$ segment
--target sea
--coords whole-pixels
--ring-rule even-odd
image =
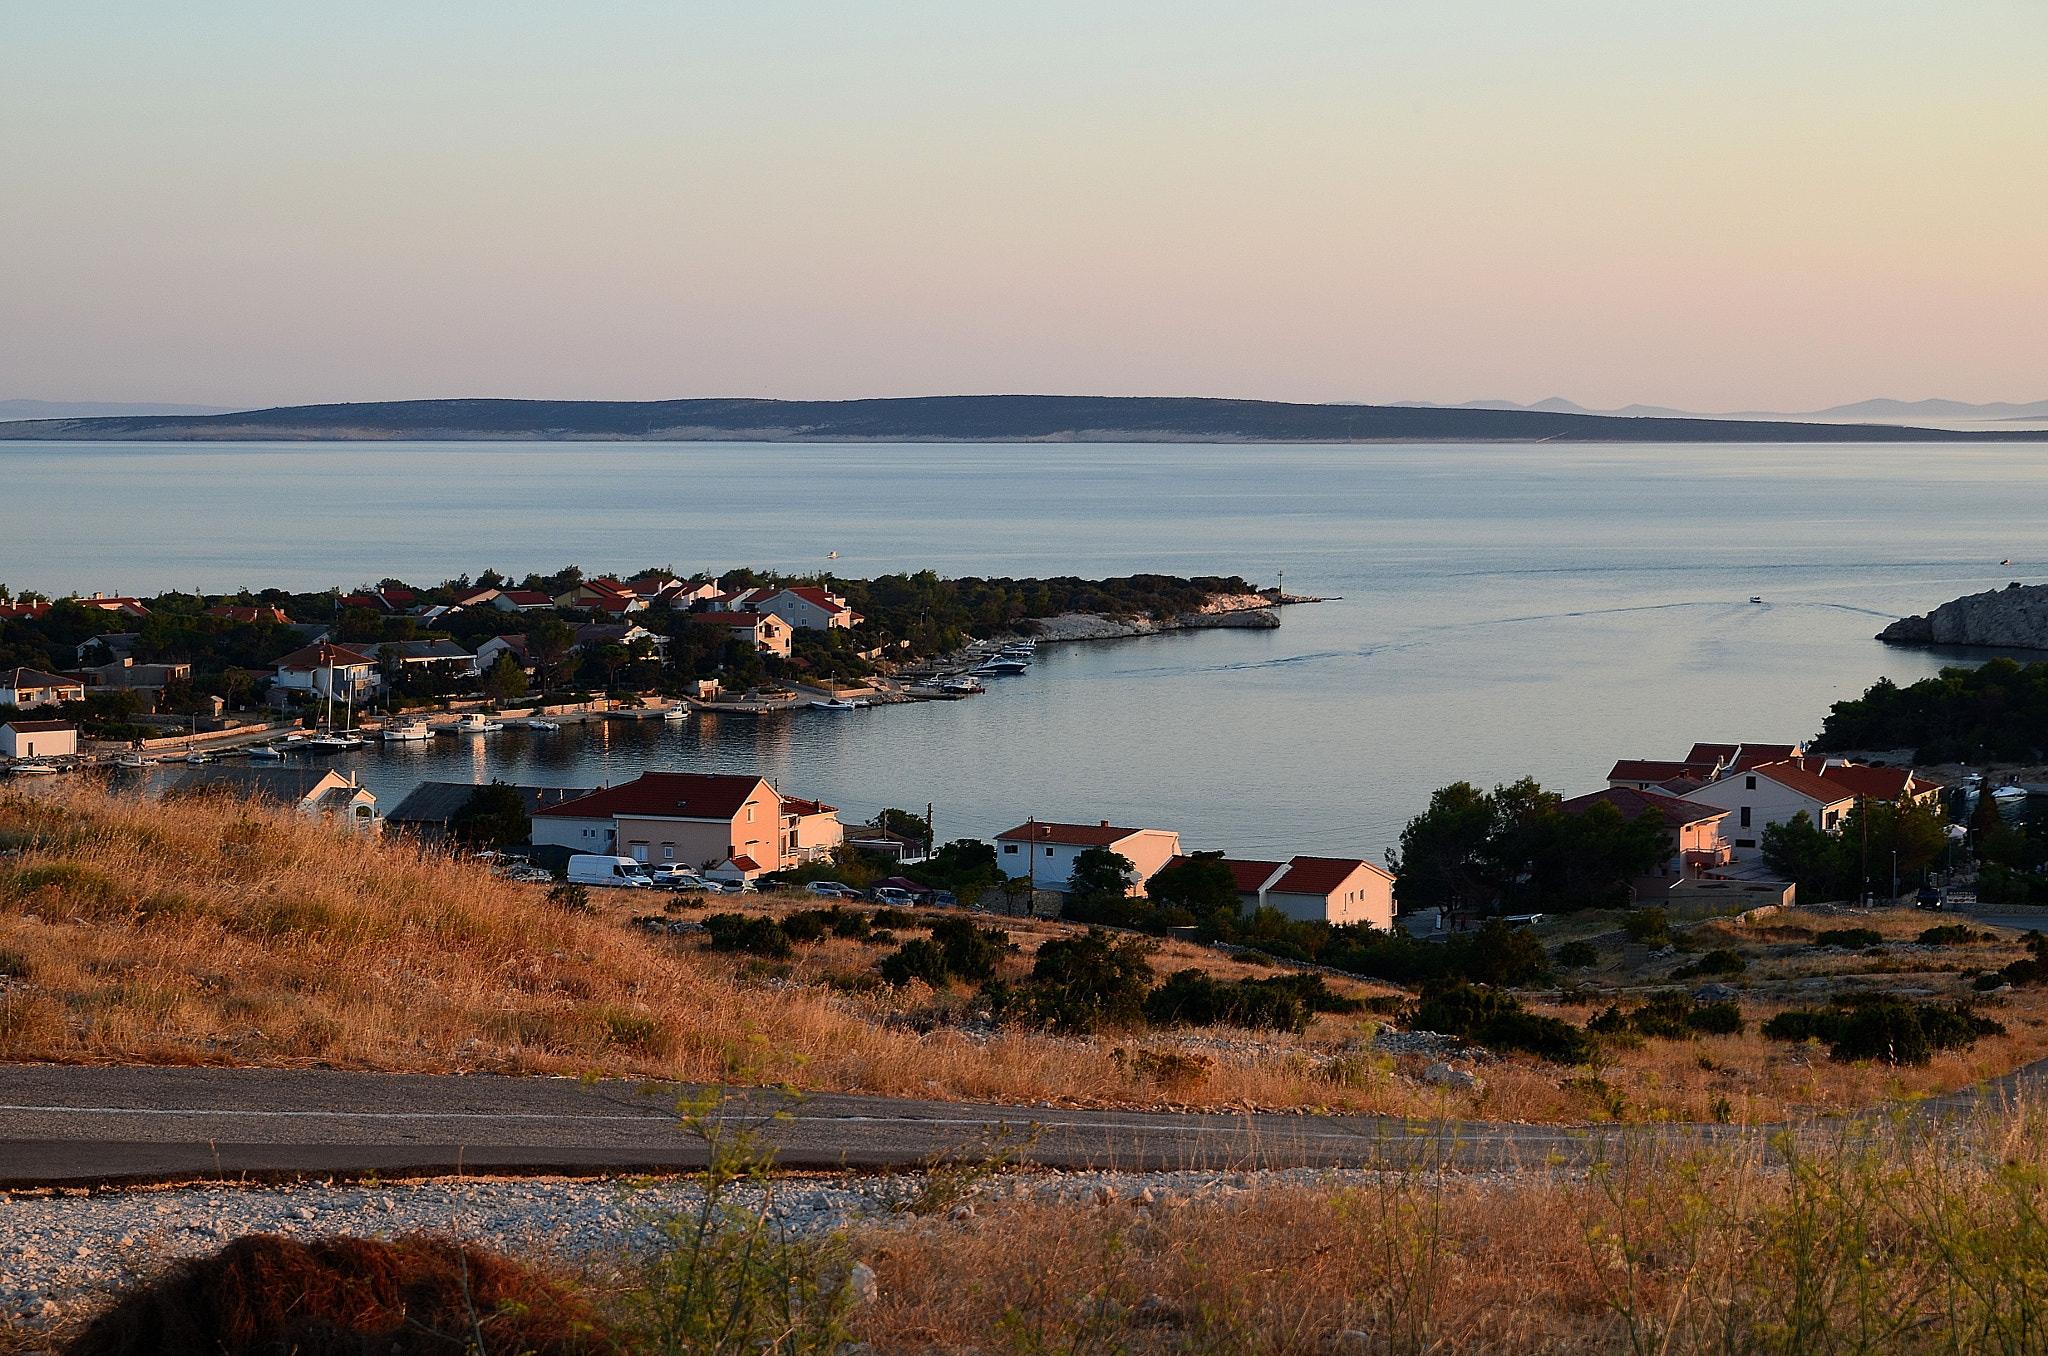
[[[858,577],[928,569],[944,576],[1233,575],[1325,601],[1285,609],[1279,629],[1206,631],[1043,647],[1032,669],[964,702],[500,734],[372,749],[334,759],[393,804],[422,779],[596,786],[655,769],[758,772],[789,793],[828,801],[852,824],[888,806],[935,812],[939,838],[986,837],[1031,818],[1173,829],[1188,850],[1381,857],[1438,786],[1533,778],[1567,795],[1599,789],[1617,757],[1677,758],[1696,741],[1802,741],[1879,676],[1906,683],[1984,656],[1886,647],[1872,637],[1888,621],[1963,594],[2048,575],[2048,448],[1968,445],[1468,445],[348,443],[0,444],[0,583],[47,592],[354,586],[392,576],[420,584],[484,572],[761,569]]]

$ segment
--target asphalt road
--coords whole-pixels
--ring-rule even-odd
[[[619,1081],[213,1068],[0,1066],[0,1188],[230,1178],[438,1174],[659,1173],[701,1168],[708,1157],[704,1140],[680,1127],[678,1090]],[[1597,1132],[1554,1127],[1284,1114],[1217,1115],[1026,1108],[815,1093],[792,1105],[770,1094],[736,1093],[722,1113],[732,1126],[753,1125],[774,1145],[779,1166],[800,1171],[915,1167],[932,1155],[977,1156],[1005,1144],[1033,1165],[1075,1169],[1158,1170],[1192,1168],[1223,1170],[1441,1162],[1471,1168],[1514,1168],[1589,1157]],[[1707,1138],[1731,1133],[1722,1127],[1701,1127]]]

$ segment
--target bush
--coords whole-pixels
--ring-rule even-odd
[[[762,916],[733,913],[720,913],[707,916],[702,923],[710,938],[710,949],[720,951],[737,951],[774,959],[785,959],[793,955],[794,947],[791,938],[775,920]]]
[[[1606,1036],[1629,1036],[1668,1039],[1684,1039],[1696,1034],[1739,1034],[1744,1026],[1739,1007],[1731,1002],[1700,1004],[1685,994],[1673,992],[1657,995],[1641,1007],[1625,1014],[1618,1006],[1610,1006],[1587,1023],[1588,1033]]]
[[[1943,925],[1925,929],[1917,939],[1919,945],[1942,946],[1967,945],[1981,940],[1993,940],[1993,934],[1979,934],[1967,926],[1955,925]]]
[[[1514,928],[1497,918],[1488,920],[1477,933],[1458,934],[1441,943],[1420,941],[1399,928],[1389,933],[1362,927],[1327,929],[1328,937],[1316,952],[1299,951],[1293,958],[1327,965],[1334,969],[1396,983],[1419,986],[1465,983],[1508,987],[1541,984],[1550,978],[1550,959],[1532,931]],[[1261,943],[1262,948],[1276,955],[1288,954],[1282,947]]]
[[[1590,941],[1577,940],[1565,943],[1552,953],[1553,964],[1561,968],[1575,969],[1591,967],[1599,963],[1599,951]]]
[[[1186,969],[1176,973],[1146,997],[1143,1014],[1152,1022],[1163,1025],[1180,1024],[1203,1026],[1225,1024],[1250,1029],[1273,1029],[1300,1032],[1306,1028],[1310,1016],[1296,996],[1269,980],[1242,979],[1234,983],[1225,983],[1199,970]]]
[[[1413,1029],[1435,1031],[1496,1049],[1520,1050],[1557,1063],[1576,1064],[1590,1060],[1595,1048],[1584,1032],[1563,1021],[1530,1013],[1518,999],[1497,988],[1457,984],[1426,995],[1407,1024]]]
[[[1661,947],[1669,942],[1668,927],[1668,916],[1662,907],[1632,909],[1623,919],[1623,926],[1631,940],[1639,944]]]
[[[1841,1026],[1830,1052],[1830,1059],[1846,1062],[1877,1060],[1892,1064],[1922,1065],[1930,1061],[1933,1046],[1912,1005],[1902,1002],[1871,1003],[1851,1011]]]
[[[779,924],[787,936],[795,943],[812,943],[821,939],[834,922],[831,914],[821,908],[794,912],[781,919]]]
[[[915,914],[905,910],[893,908],[882,908],[874,911],[869,918],[870,926],[879,929],[914,929],[926,927],[925,921]]]
[[[1007,932],[1000,929],[979,927],[966,917],[951,917],[932,922],[930,932],[932,942],[942,949],[945,968],[950,974],[970,983],[979,983],[993,978],[1004,955],[1014,949]]]
[[[1674,971],[1673,975],[1677,978],[1740,974],[1747,969],[1747,960],[1741,953],[1732,949],[1722,948],[1708,952],[1697,960]]]
[[[1885,995],[1858,995],[1826,1009],[1791,1010],[1775,1015],[1761,1029],[1766,1038],[1781,1040],[1818,1040],[1830,1043],[1830,1058],[1839,1061],[1878,1060],[1894,1064],[1926,1064],[1935,1049],[1968,1049],[1981,1037],[2006,1033],[1999,1023],[1978,1016],[1962,1004],[1917,1004]]]
[[[1093,927],[1081,937],[1055,939],[1040,946],[1032,974],[1032,1004],[1037,1020],[1061,1031],[1086,1033],[1141,1025],[1144,1004],[1154,972],[1146,958],[1155,945],[1134,937],[1119,938]]]
[[[900,987],[920,979],[935,989],[948,988],[951,979],[943,947],[930,939],[912,939],[881,962],[880,974],[889,984]]]
[[[872,926],[868,915],[858,910],[844,911],[835,905],[829,912],[832,930],[835,936],[857,940],[867,939],[872,933]]]
[[[1884,936],[1874,929],[1861,928],[1822,930],[1813,939],[1811,945],[1818,947],[1835,947],[1858,950],[1883,944]]]
[[[549,904],[566,911],[578,913],[595,913],[588,887],[579,883],[558,884],[550,890],[546,898]]]

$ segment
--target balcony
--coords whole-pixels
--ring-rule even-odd
[[[1688,875],[1697,875],[1704,871],[1727,865],[1733,860],[1732,847],[1728,839],[1717,837],[1683,849],[1680,856]]]

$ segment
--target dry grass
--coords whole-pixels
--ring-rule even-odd
[[[1866,1106],[1890,1094],[1956,1089],[2048,1053],[2042,994],[2021,991],[1997,1015],[2011,1033],[1918,1070],[1830,1064],[1823,1053],[1740,1036],[1657,1042],[1615,1053],[1596,1077],[1519,1057],[1479,1066],[1483,1088],[1453,1097],[1421,1083],[1422,1059],[1375,1054],[1372,1017],[1322,1016],[1302,1036],[1215,1029],[1097,1040],[976,1031],[959,1021],[966,996],[860,986],[886,949],[829,937],[784,965],[702,952],[693,941],[660,939],[625,924],[667,897],[598,891],[596,914],[570,914],[547,904],[545,888],[499,880],[474,864],[400,844],[363,841],[289,815],[221,802],[142,803],[75,782],[43,794],[0,793],[0,1053],[0,1060],[342,1067],[404,1071],[597,1072],[723,1081],[786,1080],[806,1088],[966,1100],[1146,1107],[1299,1108],[1569,1122],[1603,1119],[1710,1119],[1720,1101],[1737,1121]],[[1192,965],[1226,978],[1265,972],[1202,948],[1169,942],[1154,959],[1161,975]],[[1947,969],[1911,979],[1962,991],[1961,964],[1997,965],[2019,953],[2004,944],[1915,960]],[[1059,924],[996,919],[1020,946],[1005,973],[1021,978],[1044,939],[1071,931]],[[1791,959],[1753,966],[1745,985],[1769,971],[1900,963]],[[1744,1000],[1751,1022],[1787,1004],[1761,987]],[[1208,1069],[1141,1057],[1145,1052],[1206,1055]],[[1583,1021],[1596,1004],[1560,1001],[1547,1009]],[[1769,937],[1728,934],[1711,945],[1775,946]],[[752,906],[777,915],[815,902],[767,900]],[[1898,933],[1928,920],[1910,916],[1877,924]]]
[[[984,1201],[977,1218],[874,1231],[858,1241],[880,1278],[881,1300],[858,1318],[858,1333],[878,1351],[1348,1353],[1727,1353],[2016,1353],[2048,1348],[2048,1137],[2037,1114],[1987,1117],[1961,1132],[1924,1123],[1841,1129],[1814,1143],[1698,1151],[1633,1130],[1609,1142],[1597,1169],[1478,1180],[1430,1168],[1360,1177],[1352,1185],[1282,1186],[1075,1206],[1020,1199]]]

